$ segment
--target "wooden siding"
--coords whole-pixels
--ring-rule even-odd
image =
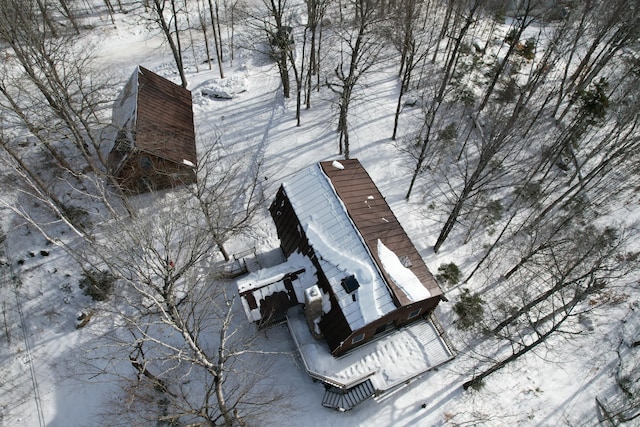
[[[138,152],[130,155],[123,167],[119,170],[116,179],[123,190],[135,193],[139,193],[159,190],[171,188],[181,185],[187,185],[196,182],[196,175],[193,169],[184,165],[180,165],[162,158],[145,153]],[[144,168],[139,165],[144,158],[149,159],[150,165],[148,168]]]
[[[278,191],[275,199],[272,203],[269,209],[272,217],[276,226],[277,231],[285,257],[289,257],[294,251],[299,251],[306,255],[308,251],[308,245],[306,237],[302,231],[301,226],[294,210],[287,197],[283,186],[281,186]]]
[[[124,190],[136,193],[163,189],[196,182],[195,166],[197,161],[191,92],[142,67],[138,68],[122,92],[137,89],[135,115],[125,108],[124,112],[131,120],[127,120],[127,129],[120,129],[108,159],[111,172]],[[150,159],[145,168],[140,164],[142,158]],[[114,121],[118,115],[114,109]],[[117,126],[123,125],[113,122]]]
[[[430,298],[425,300],[400,307],[396,310],[361,328],[344,337],[342,346],[338,345],[330,346],[333,355],[338,357],[351,350],[370,341],[375,338],[377,329],[393,321],[395,329],[425,318],[436,308],[440,298]],[[352,339],[363,333],[365,334],[364,340],[352,345]],[[415,309],[421,309],[419,315],[410,319],[408,317]]]
[[[275,199],[269,209],[275,224],[284,254],[288,256],[297,250],[310,258],[317,270],[318,284],[330,298],[332,309],[323,315],[319,325],[332,354],[337,357],[356,347],[365,344],[376,336],[376,330],[392,323],[395,328],[401,327],[428,316],[436,307],[442,296],[442,292],[411,241],[375,185],[367,173],[357,160],[345,160],[340,162],[346,167],[342,170],[331,166],[331,162],[320,162],[322,170],[329,178],[335,190],[347,209],[347,213],[359,231],[376,264],[381,265],[377,255],[377,243],[379,239],[391,250],[400,257],[406,256],[412,264],[410,268],[431,294],[431,298],[413,303],[391,279],[380,266],[381,271],[399,305],[397,309],[357,330],[352,331],[332,291],[329,283],[309,243],[283,186],[278,191]],[[364,333],[365,339],[355,344],[351,344],[352,338]],[[421,309],[419,315],[409,319],[409,315],[417,309]]]
[[[352,333],[351,329],[334,296],[329,283],[309,243],[293,208],[287,196],[283,186],[281,186],[269,209],[274,221],[283,252],[286,257],[297,251],[309,257],[316,269],[318,282],[318,286],[330,297],[332,309],[322,317],[319,327],[332,351],[338,348],[342,342]]]

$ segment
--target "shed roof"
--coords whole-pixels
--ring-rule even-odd
[[[300,223],[351,329],[356,330],[402,306],[420,300],[441,295],[441,291],[422,259],[366,171],[356,159],[339,162],[322,162],[299,172],[283,184],[284,190],[295,211]],[[406,277],[406,272],[389,271],[387,254],[381,256],[380,243],[399,258],[404,257],[410,261],[411,267],[407,268],[400,266],[422,287],[422,293],[414,292],[403,283],[396,283],[399,277]],[[342,280],[353,275],[360,286],[350,293],[342,284]]]
[[[141,66],[138,66],[123,91],[114,108],[114,124],[127,130],[137,149],[173,162],[191,166],[197,163],[194,125],[191,92],[184,88],[160,76]]]

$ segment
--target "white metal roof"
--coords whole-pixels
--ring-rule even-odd
[[[285,192],[295,211],[297,216],[327,278],[349,325],[352,330],[356,330],[390,312],[396,309],[389,290],[363,240],[347,213],[345,208],[327,177],[322,171],[318,163],[297,173],[283,184]],[[351,293],[347,293],[341,284],[342,279],[352,275],[356,277],[360,285],[358,289]]]

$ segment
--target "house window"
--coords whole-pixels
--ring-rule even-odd
[[[385,332],[390,329],[394,328],[395,322],[396,321],[389,321],[389,322],[378,327],[375,332],[375,335],[378,335]]]
[[[352,339],[352,344],[355,344],[364,340],[366,334],[362,333],[356,336]]]
[[[129,139],[125,130],[121,129],[118,133],[114,145],[113,150],[118,152],[125,153],[131,151],[133,147],[132,143]]]
[[[421,308],[419,308],[409,313],[408,318],[409,319],[411,319],[417,317],[420,313],[421,312]]]

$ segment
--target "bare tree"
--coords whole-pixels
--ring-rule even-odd
[[[628,2],[620,1],[612,2],[597,2],[591,7],[586,7],[579,29],[576,33],[574,48],[578,47],[581,41],[589,44],[586,54],[582,55],[579,64],[575,65],[569,62],[565,71],[557,101],[556,112],[568,96],[568,101],[560,115],[560,120],[570,111],[576,99],[573,95],[585,90],[601,74],[605,67],[609,66],[623,48],[637,41],[640,36],[638,29],[638,23],[640,19],[637,12]],[[586,30],[584,26],[593,26],[593,33]],[[575,66],[574,71],[569,75],[569,66]],[[571,56],[575,55],[572,49]]]
[[[301,57],[300,65],[297,64],[295,50],[295,46],[293,49],[289,49],[287,53],[291,67],[293,71],[296,84],[296,126],[301,126],[301,115],[302,93],[304,89],[303,85],[303,81],[305,69],[304,67],[305,63],[305,54],[307,38],[306,29],[303,34],[301,53],[300,57]]]
[[[511,281],[508,294],[501,291],[502,297],[495,308],[488,311],[505,317],[493,328],[493,334],[503,346],[510,349],[510,354],[485,368],[471,380],[463,384],[464,388],[477,385],[486,377],[545,343],[551,337],[565,332],[571,335],[579,326],[578,320],[585,317],[598,304],[606,303],[607,297],[612,291],[607,289],[609,282],[621,279],[639,268],[638,253],[626,251],[627,244],[633,235],[627,231],[608,227],[601,230],[590,226],[575,231],[580,234],[580,240],[568,239],[556,243],[544,254],[548,259],[540,259],[518,278]],[[491,342],[492,353],[497,343]]]
[[[378,7],[380,3],[376,0],[355,0],[350,10],[353,15],[354,28],[345,28],[341,38],[340,60],[334,71],[335,73],[336,81],[328,81],[328,87],[338,94],[339,113],[337,129],[339,133],[339,154],[343,155],[348,159],[350,155],[348,124],[348,115],[354,92],[360,80],[369,69],[377,63],[378,57],[382,49],[382,46],[375,34],[375,26],[381,23]]]
[[[286,0],[262,0],[269,15],[269,21],[264,22],[264,31],[266,31],[269,44],[271,50],[271,54],[277,64],[283,88],[283,95],[286,99],[290,97],[290,87],[289,64],[290,53],[294,46],[293,35],[293,28],[286,23],[288,6]]]
[[[171,50],[181,82],[181,85],[186,88],[188,84],[185,74],[184,68],[181,35],[182,30],[180,21],[179,10],[176,4],[176,0],[152,0],[151,7],[151,18],[162,32]]]
[[[113,196],[118,193],[117,188],[108,186],[114,181],[107,171],[106,145],[112,142],[106,125],[110,105],[105,100],[105,95],[110,89],[106,76],[94,76],[92,49],[73,35],[53,37],[41,29],[41,19],[38,10],[26,8],[15,2],[7,2],[0,12],[0,39],[11,47],[0,78],[0,108],[3,118],[3,130],[0,147],[6,164],[20,177],[17,187],[22,194],[29,194],[49,209],[54,216],[66,223],[80,236],[88,215],[82,213],[87,206],[113,213],[126,206],[123,199]],[[12,205],[14,210],[21,211],[21,207]]]
[[[122,409],[126,416],[166,423],[244,426],[273,409],[282,410],[286,407],[282,399],[285,389],[274,388],[266,379],[269,373],[268,354],[251,346],[256,331],[246,320],[233,317],[238,310],[233,283],[222,279],[223,263],[215,254],[217,248],[225,255],[223,243],[234,235],[249,230],[253,213],[258,205],[257,165],[240,162],[213,149],[199,161],[199,182],[192,187],[178,188],[148,206],[139,204],[133,215],[104,215],[95,219],[92,231],[79,230],[80,239],[71,244],[51,234],[49,226],[29,211],[16,211],[49,240],[61,246],[89,272],[105,272],[117,281],[112,302],[118,325],[109,336],[113,345],[102,346],[109,351],[100,355],[93,350],[89,363],[97,374],[107,374],[134,379],[126,383],[130,399]],[[135,375],[113,363],[103,364],[104,359],[127,361]],[[42,197],[51,203],[54,197]]]
[[[248,230],[254,215],[263,201],[259,186],[260,160],[252,164],[227,154],[218,145],[214,145],[200,155],[198,167],[198,180],[196,184],[186,189],[199,206],[199,212],[203,217],[206,228],[205,232],[211,236],[226,261],[230,260],[230,255],[224,247],[227,240]]]
[[[220,76],[220,78],[224,78],[223,66],[222,65],[223,60],[222,53],[222,48],[221,35],[219,29],[219,21],[217,1],[216,2],[215,9],[212,3],[212,0],[208,0],[209,10],[213,32],[214,39],[214,43]]]
[[[197,1],[197,5],[199,25],[203,33],[203,37],[205,44],[205,48],[209,70],[213,69],[211,63],[211,58],[209,46],[209,40],[207,30],[207,26],[206,19],[204,11],[204,5],[198,0]]]
[[[462,25],[456,28],[452,36],[453,44],[449,54],[446,59],[444,67],[436,81],[433,89],[434,93],[429,95],[431,99],[427,101],[427,107],[425,108],[424,119],[421,128],[420,140],[417,145],[418,149],[414,156],[415,160],[415,165],[407,192],[405,198],[409,200],[417,179],[422,170],[430,148],[433,135],[435,132],[434,126],[440,109],[445,99],[445,94],[453,76],[464,37],[475,20],[475,14],[478,13],[481,4],[480,0],[472,1],[468,9],[461,5],[459,10],[451,9],[456,11],[455,15],[462,17]],[[448,6],[453,7],[455,2],[451,1]],[[450,16],[449,10],[446,16]]]
[[[309,60],[305,82],[306,88],[305,94],[306,100],[306,107],[308,110],[311,106],[311,97],[313,76],[316,76],[318,89],[319,89],[320,69],[320,43],[322,24],[326,10],[329,4],[329,0],[306,0],[307,10],[307,28],[310,34]]]
[[[516,11],[517,17],[507,36],[509,39],[509,47],[503,58],[499,61],[483,98],[476,112],[481,112],[486,106],[491,96],[495,89],[498,82],[510,61],[512,56],[520,44],[520,39],[525,30],[534,22],[535,18],[531,16],[533,5],[531,0],[525,0]]]
[[[426,57],[431,49],[430,40],[426,40],[425,28],[427,25],[428,8],[421,3],[414,0],[406,0],[399,3],[395,15],[398,25],[401,29],[401,33],[396,43],[401,55],[399,74],[401,78],[400,87],[394,120],[394,125],[391,139],[395,141],[397,133],[401,109],[404,95],[409,90],[414,71],[418,66]],[[425,11],[423,7],[427,8]]]
[[[251,346],[256,331],[244,320],[233,317],[238,310],[232,284],[220,279],[220,264],[211,258],[211,252],[217,245],[216,236],[208,232],[209,223],[201,203],[188,192],[165,199],[161,207],[142,208],[137,217],[117,219],[104,225],[100,241],[94,244],[96,260],[106,266],[119,282],[114,302],[115,308],[122,318],[128,334],[117,339],[117,345],[129,345],[129,361],[137,374],[130,392],[135,416],[147,415],[150,420],[169,423],[238,426],[250,424],[258,414],[283,409],[282,399],[284,392],[264,383],[269,374],[268,365],[259,360],[268,357],[267,353]],[[139,410],[146,396],[152,405],[145,410]]]

